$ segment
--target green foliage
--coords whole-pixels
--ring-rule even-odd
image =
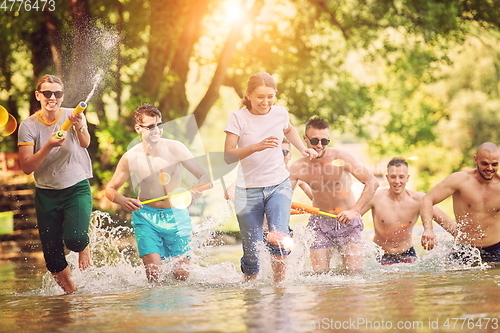
[[[286,10],[286,1],[281,1],[283,8],[275,8],[272,20],[256,23],[254,29],[259,32],[251,42],[243,45],[235,57],[230,74],[243,83],[250,74],[260,71],[267,71],[279,77],[279,98],[285,102],[290,112],[303,122],[314,115],[320,115],[337,124],[339,127],[343,127],[348,119],[354,120],[371,111],[372,107],[371,89],[355,79],[350,70],[344,65],[350,49],[340,27],[332,24],[329,16],[324,13],[323,8],[316,8],[307,1],[295,1],[295,11]],[[310,15],[296,15],[306,12]],[[243,84],[239,90],[244,90]]]
[[[419,191],[426,192],[450,174],[456,171],[455,166],[461,163],[462,156],[449,151],[447,148],[434,144],[428,144],[413,148],[413,152],[418,159],[414,161],[410,161],[410,163],[416,166],[418,171],[418,176],[416,185],[416,189]],[[467,166],[470,168],[474,167],[474,164]]]
[[[95,134],[98,146],[91,151],[97,182],[102,185],[108,181],[118,160],[135,134],[127,124],[131,109],[144,102],[162,106],[165,121],[190,114],[198,101],[211,94],[219,95],[218,88],[209,92],[207,88],[215,80],[215,68],[225,68],[222,82],[241,96],[249,75],[259,71],[268,71],[278,78],[280,103],[285,103],[298,122],[304,122],[314,114],[330,120],[338,131],[355,133],[367,139],[375,156],[425,154],[429,159],[420,159],[419,168],[428,175],[420,188],[426,188],[440,170],[429,158],[439,158],[442,171],[457,170],[470,163],[475,146],[484,141],[498,142],[500,79],[499,45],[500,9],[496,1],[482,0],[376,0],[276,0],[270,5],[266,2],[256,17],[250,17],[235,42],[227,36],[239,25],[222,14],[225,0],[92,1],[76,0],[79,4],[88,5],[91,28],[87,33],[93,37],[86,47],[77,48],[74,17],[69,2],[58,3],[57,11],[48,13],[22,12],[4,13],[0,18],[0,102],[9,103],[9,110],[20,120],[19,109],[33,99],[34,82],[43,73],[55,73],[69,79],[82,68],[100,68],[105,78],[87,113],[97,127]],[[74,107],[72,100],[88,93],[87,85],[72,84],[74,93],[68,94],[66,102]],[[14,137],[0,139],[1,149],[15,150],[15,141]],[[224,59],[220,53],[232,41],[237,49]],[[453,154],[453,158],[444,158],[446,152]],[[248,5],[260,2],[242,1]],[[206,105],[209,110],[216,102]]]
[[[420,60],[414,57],[401,61],[386,62],[388,77],[397,78],[393,81],[388,80],[380,86],[387,92],[387,99],[379,99],[376,105],[378,112],[378,126],[368,127],[373,131],[367,135],[373,153],[378,156],[396,155],[405,156],[415,155],[419,157],[421,189],[426,190],[436,179],[446,174],[466,168],[474,167],[473,156],[477,147],[484,142],[500,143],[498,131],[500,124],[498,109],[500,105],[500,87],[497,82],[500,75],[500,47],[498,43],[498,32],[487,31],[472,25],[468,28],[472,32],[466,35],[462,44],[455,40],[447,42],[449,53],[444,57],[429,57],[425,52],[412,54],[421,54]],[[429,54],[439,55],[442,51],[442,45],[428,46]],[[439,162],[433,162],[436,157]]]
[[[12,136],[0,136],[0,151],[3,152],[13,152],[17,151],[17,143],[14,136],[10,135]]]
[[[98,178],[102,184],[106,184],[110,180],[116,165],[123,154],[125,153],[128,146],[137,136],[133,128],[124,125],[123,123],[115,121],[108,122],[106,127],[101,128],[95,133],[98,143],[98,152],[94,161],[94,173]]]

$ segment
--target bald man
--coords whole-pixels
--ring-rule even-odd
[[[427,249],[432,249],[436,244],[436,238],[432,228],[433,206],[452,195],[454,212],[457,223],[458,233],[456,239],[457,243],[467,244],[479,249],[483,262],[500,262],[500,177],[497,173],[500,159],[500,149],[493,143],[487,142],[480,145],[474,157],[476,168],[453,173],[438,184],[422,198],[420,211],[425,230],[422,235],[422,246]]]

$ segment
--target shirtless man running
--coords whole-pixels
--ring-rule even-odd
[[[303,181],[311,187],[313,194],[313,205],[322,211],[331,212],[338,215],[337,218],[321,215],[312,215],[307,226],[314,231],[315,238],[310,250],[311,263],[314,271],[323,272],[328,270],[334,247],[340,250],[344,269],[349,272],[361,271],[363,264],[363,249],[361,235],[363,225],[360,214],[361,210],[371,199],[379,185],[377,180],[371,172],[346,151],[336,148],[329,148],[329,123],[318,117],[313,117],[307,122],[305,133],[303,138],[309,148],[315,149],[318,153],[317,159],[302,158],[293,163],[289,168],[292,187],[299,181]],[[352,176],[365,185],[360,198],[356,201],[351,188],[352,184]]]
[[[136,132],[141,135],[142,141],[124,154],[120,160],[111,180],[106,187],[106,195],[109,200],[121,205],[123,209],[132,213],[132,224],[135,233],[139,254],[145,266],[147,278],[151,282],[157,282],[160,277],[160,267],[163,258],[174,258],[173,274],[176,279],[181,280],[187,279],[189,274],[189,258],[186,254],[190,249],[191,234],[192,228],[188,210],[175,204],[174,196],[146,204],[140,204],[144,201],[169,195],[175,190],[181,187],[181,174],[183,167],[198,179],[198,185],[206,184],[210,182],[209,176],[195,160],[193,156],[186,146],[179,141],[162,138],[163,128],[160,111],[152,105],[144,104],[135,109],[134,115]],[[118,192],[122,185],[132,177],[133,188],[140,188],[138,198],[126,197]],[[201,191],[190,190],[193,199],[201,196]]]
[[[482,260],[488,262],[500,262],[500,177],[497,173],[500,159],[500,150],[495,143],[485,142],[479,146],[474,157],[476,168],[452,173],[428,192],[423,198],[421,204],[421,215],[424,226],[424,232],[422,236],[422,246],[427,249],[432,249],[436,244],[436,238],[432,228],[433,206],[452,195],[454,212],[458,230],[456,238],[457,242],[479,248]]]
[[[372,212],[375,233],[373,241],[382,248],[384,254],[378,261],[383,265],[388,265],[398,263],[412,263],[418,258],[412,243],[412,232],[420,213],[420,202],[425,193],[414,191],[405,188],[409,178],[408,169],[408,164],[403,158],[394,158],[387,164],[387,173],[386,177],[389,184],[389,188],[378,189],[371,201],[360,211],[363,216],[370,208]],[[433,219],[453,235],[456,231],[456,223],[448,216],[437,207],[433,207]]]

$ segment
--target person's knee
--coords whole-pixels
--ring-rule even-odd
[[[89,244],[89,241],[88,236],[84,235],[73,235],[75,236],[70,236],[65,238],[64,242],[66,247],[70,250],[74,252],[80,252],[84,250]]]
[[[363,258],[364,260],[362,253],[358,253],[354,253],[344,254],[344,267],[347,272],[358,272],[363,270]]]

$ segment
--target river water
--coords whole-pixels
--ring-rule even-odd
[[[420,254],[421,258],[417,263],[380,266],[375,260],[376,248],[367,240],[364,272],[356,275],[344,275],[333,269],[328,274],[312,275],[306,245],[311,236],[299,224],[294,230],[296,247],[288,260],[289,268],[285,282],[279,285],[272,283],[268,257],[263,253],[261,277],[252,283],[242,283],[238,264],[241,253],[241,245],[216,246],[208,244],[206,231],[198,230],[194,237],[193,267],[191,277],[182,283],[168,276],[169,264],[164,264],[166,279],[155,285],[147,284],[143,267],[123,236],[131,231],[123,227],[105,227],[100,224],[94,227],[92,244],[94,266],[84,272],[74,271],[74,279],[79,291],[71,295],[63,295],[46,271],[43,262],[5,262],[0,264],[0,332],[500,332],[500,269],[483,264],[463,264],[451,263],[446,259],[452,243],[444,234],[439,235],[441,243],[436,250]],[[70,252],[67,259],[76,266],[77,256]]]

